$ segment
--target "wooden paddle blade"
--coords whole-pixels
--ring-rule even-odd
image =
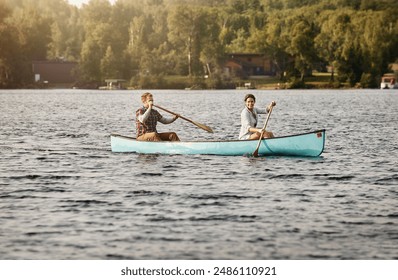
[[[211,129],[210,127],[203,124],[202,124],[195,122],[191,122],[194,124],[204,130],[210,133],[213,133],[212,127]]]
[[[258,149],[256,149],[253,153],[253,157],[258,157],[259,156],[258,153]]]
[[[259,155],[258,153],[262,138],[263,134],[263,133],[259,136],[261,137],[257,145],[256,149],[253,153],[253,157],[258,157]]]
[[[180,118],[189,122],[204,130],[208,132],[213,133],[213,130],[208,126],[194,121],[180,115],[179,114],[179,118]]]

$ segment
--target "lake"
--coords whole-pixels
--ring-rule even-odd
[[[280,136],[326,128],[326,143],[324,153],[318,158],[272,157],[263,158],[190,155],[162,155],[116,154],[110,151],[110,132],[135,136],[135,110],[141,106],[140,96],[144,91],[32,90],[0,90],[0,97],[0,225],[0,259],[284,259],[398,259],[398,90],[221,90],[213,91],[153,90],[155,103],[188,118],[212,127],[215,133],[210,134],[181,119],[170,125],[158,125],[159,131],[175,131],[182,140],[219,139],[234,139],[238,138],[244,94],[255,93],[258,107],[264,107],[274,100],[277,104],[268,122],[268,129]],[[259,127],[267,116],[263,115]]]

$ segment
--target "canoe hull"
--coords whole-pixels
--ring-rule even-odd
[[[258,140],[243,140],[221,141],[201,141],[179,142],[154,142],[136,141],[135,138],[115,134],[111,134],[111,144],[112,152],[124,152],[148,154],[200,154],[213,155],[236,156],[249,155],[253,153],[258,143]],[[323,152],[325,141],[325,130],[312,131],[313,132],[267,139],[262,140],[259,150],[259,156],[268,156],[272,155],[279,156],[305,156],[314,157],[318,156]]]

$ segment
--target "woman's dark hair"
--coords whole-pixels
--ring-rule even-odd
[[[244,99],[245,102],[248,98],[252,98],[254,101],[256,100],[254,95],[252,94],[247,94]]]

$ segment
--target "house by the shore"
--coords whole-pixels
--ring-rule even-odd
[[[232,53],[227,55],[223,68],[224,74],[231,77],[250,78],[254,78],[264,76],[276,76],[276,68],[271,59],[271,58],[264,54],[254,54],[236,53]]]
[[[38,61],[32,61],[32,69],[34,77],[34,82],[48,85],[50,87],[58,87],[69,88],[73,86],[77,79],[75,71],[77,64],[76,62],[72,62],[61,60],[42,60]]]

